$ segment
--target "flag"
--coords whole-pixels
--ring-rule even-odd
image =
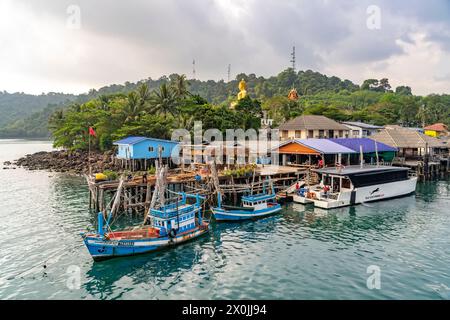
[[[96,134],[95,130],[91,127],[89,127],[89,135],[94,136],[96,136]]]

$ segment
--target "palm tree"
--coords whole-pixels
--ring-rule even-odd
[[[108,106],[109,100],[108,96],[104,95],[100,95],[98,99],[100,102],[100,108],[103,110],[108,110],[109,108],[109,104]]]
[[[166,118],[169,112],[173,117],[177,112],[177,96],[175,92],[164,82],[160,87],[158,91],[155,91],[154,95],[150,103],[151,112],[156,112],[163,113]]]
[[[139,103],[144,107],[151,99],[151,92],[147,83],[142,83],[137,89],[138,99],[139,97]]]
[[[186,75],[182,74],[184,75],[177,75],[176,77],[171,84],[171,86],[173,89],[177,97],[181,99],[185,97],[190,94],[187,88],[189,84],[189,83],[186,78]]]
[[[127,99],[127,103],[126,103],[124,108],[125,116],[125,123],[137,120],[139,119],[142,111],[142,106],[140,103],[139,97],[137,93],[133,91],[128,94]]]

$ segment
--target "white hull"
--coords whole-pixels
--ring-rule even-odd
[[[311,199],[309,199],[305,197],[295,194],[293,196],[293,201],[297,203],[306,204],[315,202]]]
[[[388,183],[356,188],[353,190],[348,189],[339,193],[337,199],[332,199],[321,197],[318,199],[313,200],[315,206],[326,209],[336,208],[356,204],[398,197],[413,193],[416,189],[417,177],[413,177],[407,180],[399,181]],[[356,193],[352,196],[352,192]]]

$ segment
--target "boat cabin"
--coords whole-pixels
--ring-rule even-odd
[[[196,228],[196,217],[198,221],[201,225],[201,208],[199,204],[199,198],[195,204],[188,204],[185,195],[183,195],[181,200],[177,202],[169,204],[157,209],[150,209],[150,219],[152,227],[159,229],[161,235],[168,233],[172,229],[177,230],[177,233],[185,232]]]

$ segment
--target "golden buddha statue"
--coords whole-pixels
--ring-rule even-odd
[[[238,87],[239,87],[240,92],[238,94],[238,100],[240,100],[246,97],[247,95],[246,87],[246,83],[244,79],[242,79],[239,83]]]
[[[299,97],[297,92],[295,88],[291,89],[288,95],[288,99],[292,101],[294,101],[298,100]]]

